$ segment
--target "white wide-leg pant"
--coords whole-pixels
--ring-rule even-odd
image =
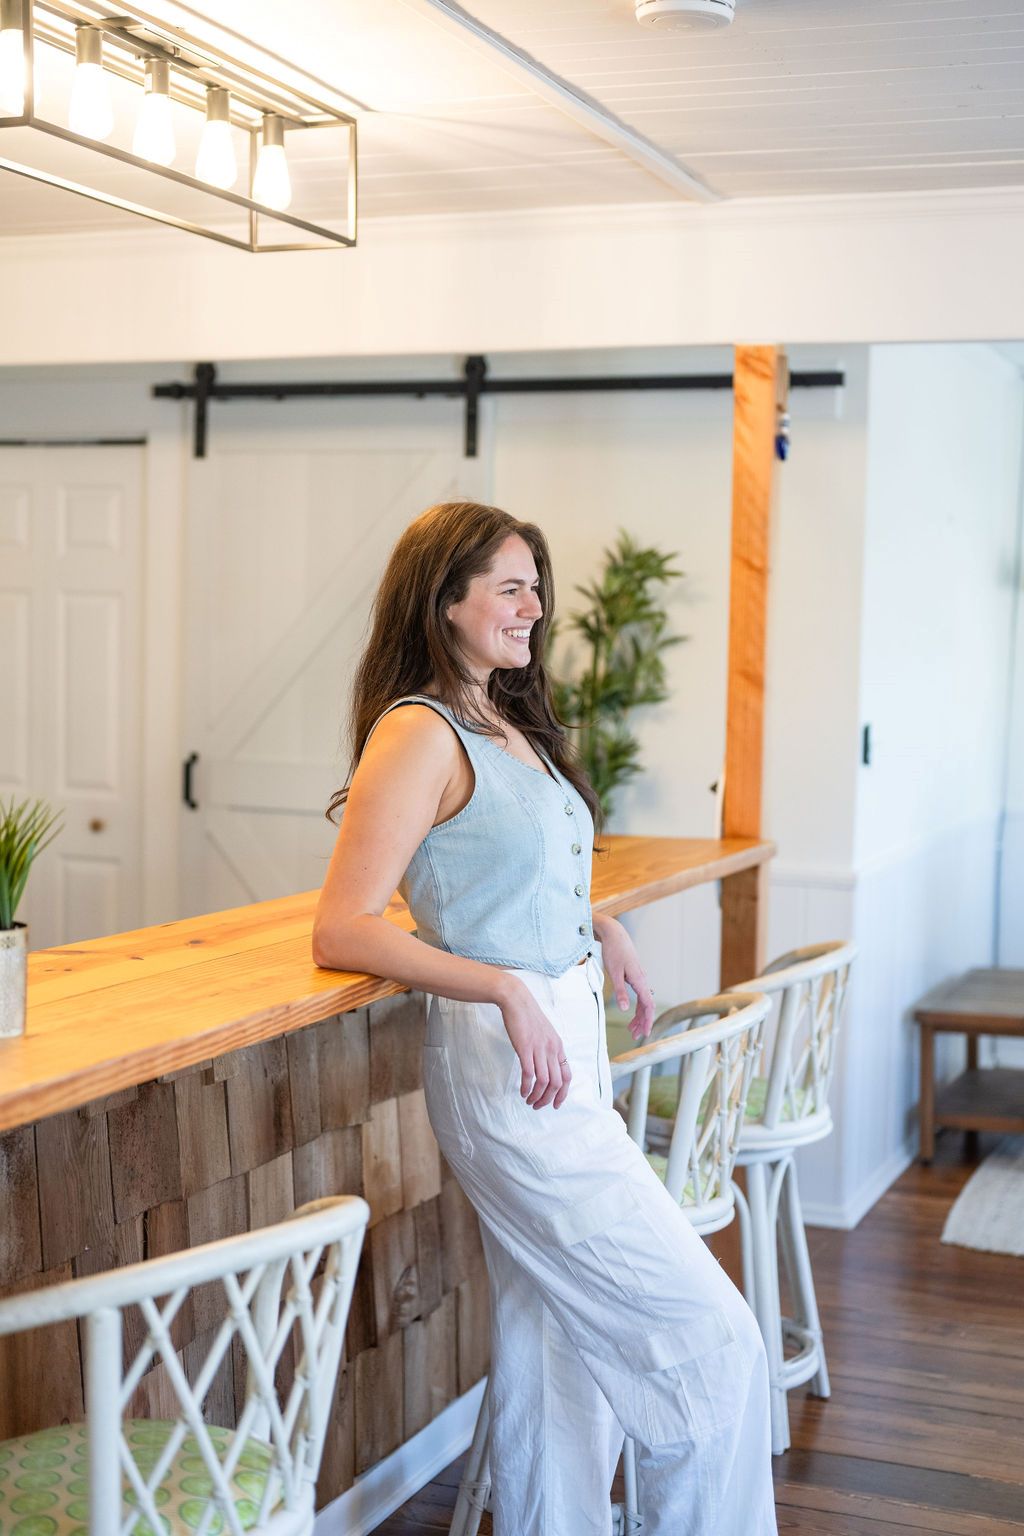
[[[754,1315],[627,1133],[614,1106],[606,1043],[601,966],[596,956],[556,977],[516,970],[560,1033],[573,1075],[564,1104],[535,1110],[520,1096],[521,1069],[497,1006],[435,997],[430,1000],[423,1065],[428,1116],[445,1157],[480,1218],[491,1293],[491,1469],[495,1536],[610,1536],[610,1487],[625,1431],[637,1442],[638,1492],[645,1536],[774,1536],[767,1363]]]

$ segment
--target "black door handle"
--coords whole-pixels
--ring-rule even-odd
[[[198,808],[198,803],[194,798],[192,792],[192,777],[193,769],[199,758],[199,753],[193,752],[185,760],[183,766],[183,799],[185,804],[193,810]]]

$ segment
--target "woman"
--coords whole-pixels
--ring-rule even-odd
[[[497,509],[469,502],[433,506],[408,527],[393,550],[375,601],[372,631],[356,674],[352,716],[354,775],[327,812],[345,803],[345,813],[317,910],[312,947],[317,964],[385,976],[431,994],[422,1067],[428,1115],[443,1153],[479,1216],[491,1288],[491,1467],[495,1536],[608,1536],[611,1484],[625,1431],[637,1441],[639,1496],[646,1536],[768,1536],[776,1530],[771,1489],[766,1361],[753,1315],[646,1161],[613,1106],[601,991],[605,967],[621,1007],[636,993],[633,1037],[647,1037],[653,1018],[652,990],[626,929],[589,907],[590,869],[597,800],[556,719],[541,656],[554,609],[550,559],[542,532]],[[397,885],[418,928],[408,934],[382,916]]]

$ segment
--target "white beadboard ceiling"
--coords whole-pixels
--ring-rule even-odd
[[[996,187],[1024,184],[1024,0],[739,0],[732,27],[709,34],[656,34],[635,24],[632,0],[466,0],[465,10],[662,151],[723,199]],[[633,158],[551,103],[520,67],[482,47],[427,0],[215,0],[194,9],[169,0],[150,0],[149,10],[199,33],[217,23],[273,51],[360,104],[360,208],[364,217],[679,201],[682,195]],[[138,219],[0,171],[0,233],[13,234],[138,226]]]

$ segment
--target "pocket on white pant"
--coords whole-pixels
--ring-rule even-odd
[[[649,1426],[649,1443],[651,1447],[680,1441],[700,1440],[732,1423],[744,1408],[749,1390],[749,1363],[735,1337],[697,1354],[688,1354],[677,1362],[643,1374],[641,1381]],[[715,1319],[725,1321],[723,1313],[712,1313]]]
[[[687,1316],[668,1322],[694,1279],[683,1259],[675,1273],[666,1263],[669,1254],[634,1187],[620,1179],[570,1208],[549,1215],[550,1235],[562,1252],[564,1263],[596,1305],[593,1313],[607,1320],[608,1326],[575,1341],[584,1353],[627,1375],[611,1379],[633,1433],[652,1447],[679,1442],[697,1442],[734,1420],[743,1409],[749,1395],[751,1363],[726,1310],[709,1296],[704,1304],[696,1296]]]
[[[652,1448],[678,1444],[696,1444],[724,1431],[744,1412],[750,1392],[751,1363],[723,1310],[711,1306],[684,1324],[667,1328],[644,1338],[631,1337],[628,1325],[619,1328],[616,1340],[618,1360],[594,1337],[577,1344],[586,1362],[613,1404],[626,1432]]]
[[[472,1158],[474,1147],[458,1107],[447,1047],[439,1044],[425,1044],[422,1049],[422,1071],[424,1092],[429,1121],[439,1144],[446,1156],[457,1147],[465,1158]]]

